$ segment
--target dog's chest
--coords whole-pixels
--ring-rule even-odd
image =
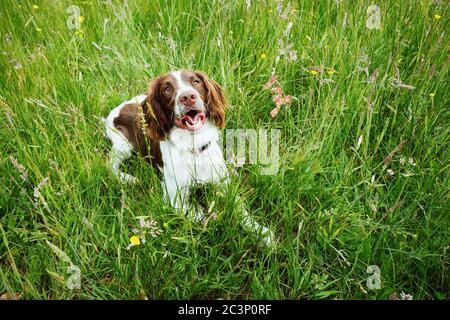
[[[161,151],[164,164],[164,174],[166,178],[173,177],[179,184],[206,183],[210,182],[215,183],[220,181],[226,175],[227,170],[222,151],[217,143],[218,139],[218,135],[217,130],[212,129],[206,130],[200,134],[192,135],[181,134],[184,132],[172,132],[170,140],[161,142]]]

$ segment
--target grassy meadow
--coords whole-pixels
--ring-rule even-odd
[[[449,30],[450,7],[446,1],[353,1],[349,0],[257,1],[110,1],[2,0],[0,10],[0,299],[411,299],[449,299],[450,189]],[[194,223],[163,203],[159,175],[139,156],[128,161],[125,171],[141,178],[136,185],[123,185],[108,169],[109,142],[104,136],[100,119],[121,102],[146,91],[151,78],[174,69],[200,69],[222,85],[229,103],[225,128],[280,129],[279,170],[275,175],[260,175],[260,164],[246,164],[237,168],[228,191],[208,189],[201,196],[214,205],[206,222]],[[255,236],[242,228],[234,200],[239,194],[257,221],[271,227],[277,239],[276,248],[268,249]],[[275,111],[274,93],[263,86],[276,74],[276,83],[292,100]]]

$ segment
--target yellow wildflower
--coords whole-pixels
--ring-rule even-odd
[[[435,15],[434,13],[434,19],[438,20],[441,19],[441,14],[440,16],[437,12]]]
[[[319,72],[318,71],[313,69],[313,70],[308,71],[311,72],[309,73],[315,76],[319,74]]]
[[[260,57],[262,57],[260,58],[264,60],[267,59],[267,55],[264,53],[262,53]]]
[[[333,75],[336,71],[332,69],[328,69],[327,72],[328,75]]]
[[[32,5],[32,8],[36,10],[40,8],[39,7],[38,5]]]
[[[82,29],[78,29],[75,31],[75,35],[79,36],[82,40],[84,37],[84,33]]]
[[[436,93],[431,93],[428,95],[432,98],[434,98],[435,94]]]
[[[140,240],[138,236],[132,236],[130,239],[130,241],[131,245],[136,246],[140,245]]]
[[[79,18],[79,22],[82,23],[84,22],[85,18],[84,16],[80,16]]]

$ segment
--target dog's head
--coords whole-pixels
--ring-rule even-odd
[[[174,126],[192,132],[196,131],[201,129],[207,119],[210,119],[218,128],[223,128],[225,123],[225,110],[226,102],[221,87],[214,81],[208,78],[205,73],[194,71],[175,71],[164,75],[160,76],[152,81],[146,100],[143,107],[146,117],[151,137],[156,140],[163,140]]]

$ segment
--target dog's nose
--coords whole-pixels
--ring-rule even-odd
[[[183,92],[179,98],[180,103],[184,105],[185,106],[192,106],[195,104],[196,100],[196,96],[195,91],[191,90],[186,90],[188,91]]]

